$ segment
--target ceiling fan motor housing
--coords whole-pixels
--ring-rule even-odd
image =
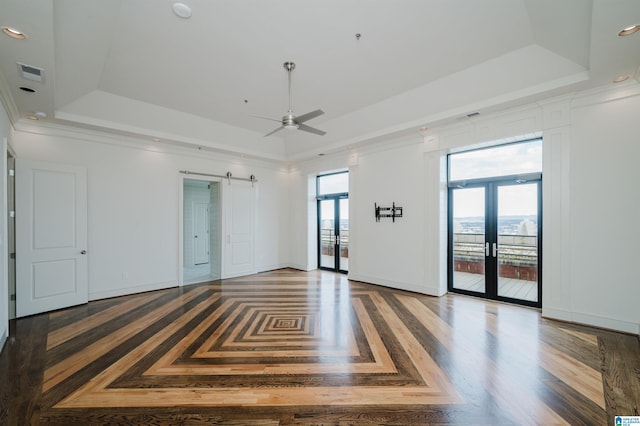
[[[282,117],[282,124],[285,129],[295,129],[299,128],[299,124],[295,121],[295,116],[292,114],[287,114]]]

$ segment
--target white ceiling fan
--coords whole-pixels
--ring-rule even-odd
[[[326,132],[309,126],[303,123],[324,114],[324,112],[320,109],[298,116],[294,116],[292,108],[291,81],[291,74],[295,67],[295,62],[285,62],[283,65],[288,73],[289,103],[288,113],[280,120],[265,117],[255,116],[254,117],[278,122],[282,125],[264,136],[269,136],[283,129],[296,129],[322,136],[326,134]]]

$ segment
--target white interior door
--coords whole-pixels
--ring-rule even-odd
[[[225,193],[225,228],[226,240],[224,258],[224,267],[223,278],[254,274],[254,223],[255,219],[254,212],[254,189],[250,182],[234,181],[229,185],[223,185]]]
[[[193,239],[194,245],[194,261],[195,265],[204,264],[209,263],[209,249],[210,245],[209,230],[209,203],[195,202],[193,204],[193,217],[194,235]]]
[[[16,303],[16,315],[20,317],[88,302],[87,233],[87,173],[85,168],[80,167],[16,159]]]

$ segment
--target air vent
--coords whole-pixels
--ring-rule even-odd
[[[20,75],[25,79],[42,83],[44,82],[44,70],[36,67],[20,63],[17,63]]]

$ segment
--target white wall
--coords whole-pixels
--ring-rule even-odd
[[[179,232],[179,186],[182,181],[178,172],[184,170],[224,175],[229,170],[236,177],[248,177],[253,173],[260,182],[260,196],[256,210],[258,214],[256,240],[257,251],[264,254],[256,258],[256,271],[287,266],[286,251],[282,249],[288,239],[288,235],[283,235],[285,221],[276,201],[286,198],[286,188],[277,185],[283,174],[270,164],[224,158],[197,151],[192,155],[148,144],[145,149],[139,149],[139,142],[123,141],[118,145],[111,143],[97,143],[101,137],[90,134],[74,134],[51,129],[48,135],[16,131],[14,138],[17,157],[85,166],[88,170],[89,286],[89,300],[173,286],[178,284]],[[168,152],[153,152],[163,148]]]
[[[350,225],[356,236],[350,246],[350,263],[349,278],[356,280],[416,291],[424,293],[423,258],[424,212],[422,190],[424,183],[422,156],[423,149],[420,136],[416,131],[416,136],[397,147],[362,153],[358,158],[358,163],[350,177],[350,203],[352,207],[350,217]],[[399,207],[403,207],[403,218],[396,218],[394,223],[391,218],[381,218],[379,222],[375,221],[374,206],[391,207],[393,202]]]
[[[342,168],[346,161],[350,164],[350,278],[439,296],[447,292],[447,219],[446,156],[449,152],[543,136],[543,225],[542,314],[546,317],[592,325],[636,334],[640,333],[640,291],[637,255],[640,238],[640,197],[639,136],[640,85],[633,82],[549,100],[431,129],[422,143],[416,145],[406,141],[386,141],[387,148],[357,149],[351,153],[358,161],[346,160],[347,154],[338,154],[304,164],[292,172],[292,264],[309,268],[314,266],[309,255],[314,248],[316,235],[308,230],[314,214],[309,184],[315,173]],[[373,216],[373,202],[386,205],[394,201],[404,208],[404,217],[393,224],[387,218],[376,224]]]
[[[2,153],[0,156],[0,177],[0,195],[0,204],[3,206],[0,212],[0,311],[0,351],[1,351],[7,338],[9,326],[8,325],[9,312],[8,301],[8,269],[7,261],[8,257],[7,246],[7,219],[6,215],[7,209],[7,144],[11,139],[11,125],[3,105],[0,102],[0,149]]]
[[[289,263],[291,267],[303,270],[312,270],[317,268],[317,220],[316,177],[320,174],[324,174],[337,171],[349,170],[350,190],[350,227],[353,222],[351,218],[354,210],[351,186],[357,169],[356,162],[350,160],[350,155],[337,155],[297,164],[288,170],[288,198],[286,202],[288,209],[287,227],[289,231]],[[353,229],[350,229],[350,251],[352,247],[352,242],[356,240]],[[350,258],[350,268],[354,266]]]
[[[289,243],[291,230],[290,222],[291,214],[289,207],[290,193],[290,178],[288,169],[280,167],[276,170],[269,170],[269,172],[259,170],[255,172],[250,169],[242,176],[248,176],[253,172],[258,180],[255,184],[256,198],[256,226],[257,230],[255,242],[255,263],[258,271],[272,270],[290,266],[290,247]]]
[[[640,174],[637,161],[640,156],[640,145],[637,141],[640,130],[637,113],[640,108],[640,86],[635,83],[621,86],[609,87],[543,102],[533,106],[506,111],[454,126],[431,129],[425,140],[425,163],[441,170],[427,170],[426,203],[428,207],[425,217],[427,230],[446,229],[446,189],[443,184],[446,153],[499,141],[509,141],[543,132],[543,264],[542,268],[543,316],[633,333],[640,333],[640,311],[636,305],[640,297],[636,267],[640,229],[637,225],[640,214],[640,192],[636,187]],[[424,269],[428,289],[439,281],[439,291],[446,289],[446,255],[434,267]],[[446,250],[445,236],[438,239],[425,239],[426,253],[432,254]]]
[[[640,126],[638,115],[640,108],[640,93],[635,96],[611,101],[591,99],[588,104],[572,108],[571,159],[570,179],[571,191],[571,211],[569,224],[571,231],[571,313],[574,320],[636,333],[640,332],[640,270],[639,265],[640,241]]]

